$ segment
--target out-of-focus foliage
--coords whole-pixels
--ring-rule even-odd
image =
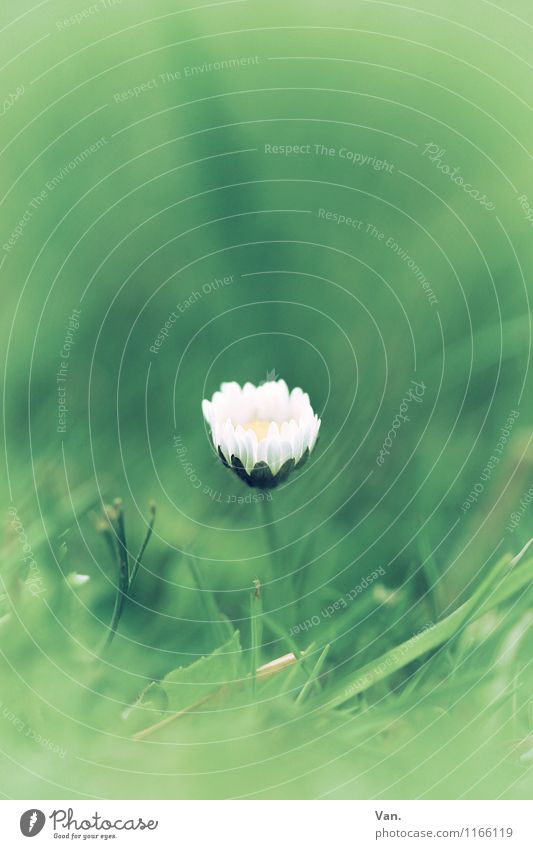
[[[1,792],[10,797],[480,797],[531,797],[531,599],[526,582],[479,616],[460,621],[452,637],[404,664],[402,651],[479,591],[495,563],[520,551],[531,534],[530,272],[532,257],[531,7],[525,0],[425,3],[250,0],[202,4],[103,0],[76,10],[65,0],[11,2],[0,10],[2,56],[0,313],[5,439],[1,470],[4,529],[0,639]],[[199,405],[224,380],[259,382],[279,376],[305,389],[322,418],[320,441],[308,464],[264,504],[223,467],[210,448]],[[145,537],[150,499],[157,502],[156,528],[110,648],[97,660],[111,618],[118,577],[113,498],[123,498],[130,563]],[[396,651],[396,661],[335,708],[327,704],[365,668]],[[264,665],[292,651],[298,662],[251,683],[251,653]],[[261,583],[261,646],[253,646],[249,616],[255,578]],[[172,707],[156,681],[194,662],[204,664],[178,674],[183,690]],[[192,709],[136,741],[134,733],[187,706]],[[314,683],[297,702],[327,644],[330,650]],[[227,645],[235,630],[243,643],[210,660],[198,660]],[[205,703],[198,691],[198,669],[209,692],[220,675],[220,686]]]

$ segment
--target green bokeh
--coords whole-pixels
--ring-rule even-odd
[[[532,506],[520,507],[531,484],[530,272],[532,256],[531,102],[531,8],[527,0],[455,2],[232,2],[200,5],[131,1],[79,5],[53,0],[34,6],[24,0],[0,11],[5,105],[0,119],[2,220],[0,344],[5,365],[5,450],[2,462],[2,506],[16,509],[38,568],[44,594],[34,598],[25,591],[21,546],[7,516],[3,573],[1,757],[4,795],[21,798],[157,797],[529,797],[531,740],[530,597],[518,595],[462,632],[454,642],[408,666],[339,710],[306,709],[270,685],[256,705],[245,695],[178,722],[144,744],[132,742],[121,714],[149,681],[218,647],[221,635],[210,602],[240,630],[246,659],[250,649],[249,596],[254,577],[264,585],[264,663],[288,651],[282,635],[323,610],[380,566],[386,575],[349,607],[295,637],[300,649],[331,645],[321,692],[326,705],[329,687],[450,612],[473,592],[498,556],[519,551],[531,535]],[[308,465],[272,494],[271,513],[280,549],[272,563],[266,552],[262,507],[220,463],[210,448],[199,405],[225,380],[260,382],[274,376],[305,388],[322,419],[320,441]],[[105,664],[92,660],[111,618],[117,575],[97,521],[115,496],[124,500],[131,549],[141,544],[150,500],[157,501],[156,533]],[[421,403],[412,402],[383,465],[375,462],[413,379],[425,385]],[[58,372],[72,311],[81,310],[67,359],[65,431],[58,431]],[[494,468],[481,478],[513,410],[519,411]],[[90,581],[74,591],[63,580],[71,571],[89,575]],[[160,346],[150,350],[172,312],[178,315]],[[36,735],[65,752],[51,754]]]

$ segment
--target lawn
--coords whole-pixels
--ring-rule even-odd
[[[428,3],[229,0],[205,4],[101,0],[77,9],[64,0],[8,2],[0,10],[3,94],[0,121],[2,206],[0,347],[3,367],[2,544],[0,575],[0,794],[11,799],[254,798],[531,798],[533,765],[532,502],[531,280],[533,211],[531,69],[532,10],[525,0]],[[220,462],[200,407],[226,380],[259,385],[280,379],[307,392],[321,420],[319,439],[306,464],[273,490],[249,487]]]

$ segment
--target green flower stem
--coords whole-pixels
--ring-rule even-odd
[[[255,697],[256,685],[256,672],[260,664],[263,623],[263,609],[262,588],[259,578],[254,578],[254,590],[250,599],[250,619],[251,671],[252,693]],[[265,499],[262,503],[262,522],[264,530],[269,558],[269,565],[263,573],[267,572],[268,578],[272,579],[276,574],[275,563],[276,552],[278,547],[274,527],[272,512],[270,506],[270,502]],[[268,582],[264,577],[262,583],[264,584]]]
[[[279,548],[271,503],[265,499],[262,503],[262,514],[263,526],[268,554],[268,560],[270,573],[267,577],[271,580],[276,578],[278,574],[277,566],[279,555]],[[262,584],[266,583],[265,576]]]

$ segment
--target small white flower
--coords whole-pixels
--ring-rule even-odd
[[[301,467],[315,446],[321,421],[311,407],[309,395],[296,386],[290,393],[284,380],[264,382],[259,387],[247,382],[242,388],[237,382],[222,383],[220,391],[215,392],[211,401],[203,400],[202,405],[203,414],[210,427],[213,443],[225,465],[233,469],[240,478],[250,485],[265,488],[271,488],[284,481],[292,470]]]

